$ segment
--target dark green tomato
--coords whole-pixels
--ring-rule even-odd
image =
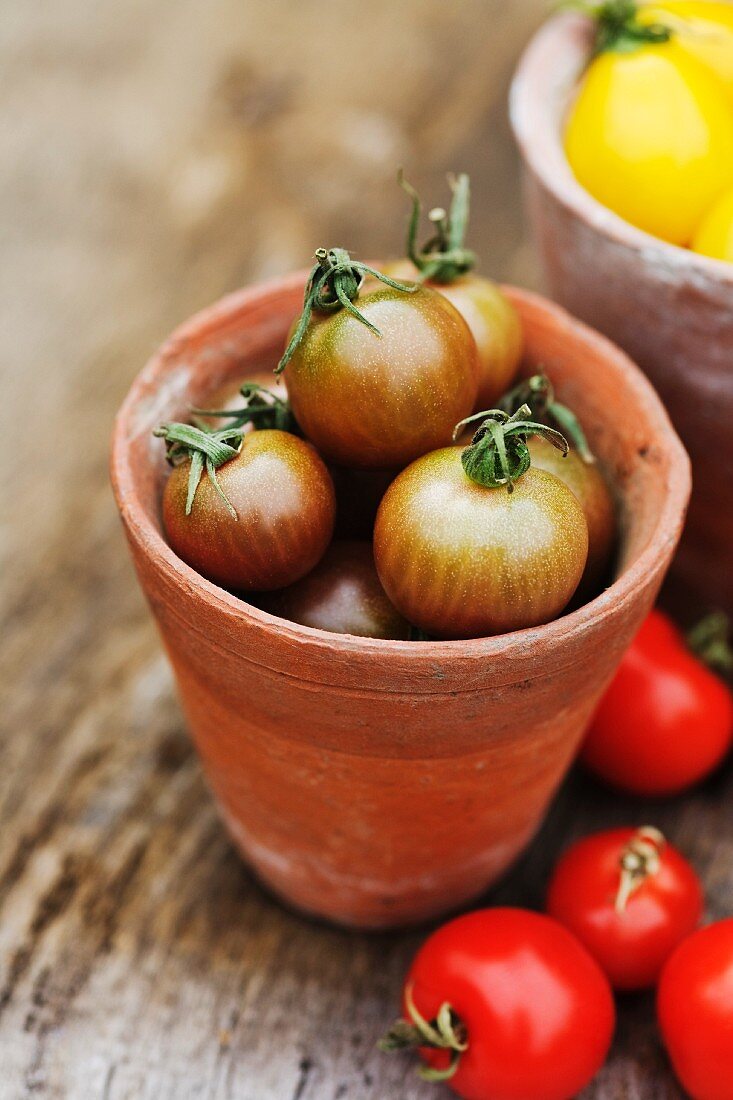
[[[328,314],[316,313],[286,368],[284,376],[293,412],[304,432],[326,458],[338,465],[366,469],[400,468],[421,455],[450,442],[455,424],[472,412],[478,388],[478,361],[475,341],[459,312],[440,293],[423,287],[411,294],[385,287],[359,296],[355,306],[382,334],[378,335],[344,309]]]
[[[550,621],[562,612],[576,589],[584,569],[588,547],[587,525],[578,499],[557,477],[532,467],[518,479],[511,494],[504,488],[486,488],[473,482],[463,471],[460,446],[436,451],[413,463],[394,480],[381,503],[375,526],[374,551],[378,575],[390,599],[406,618],[429,634],[439,638],[475,638],[517,630]]]
[[[595,595],[608,570],[615,541],[615,507],[610,491],[603,475],[597,464],[584,463],[576,451],[571,450],[566,457],[548,441],[541,437],[531,437],[528,443],[533,466],[552,473],[567,485],[578,499],[583,509],[588,527],[589,544],[587,564],[578,591],[579,596],[590,598]]]
[[[201,478],[189,516],[185,514],[189,469],[188,461],[173,470],[166,484],[163,497],[163,522],[170,545],[177,554],[204,577],[227,588],[244,591],[278,589],[297,581],[317,564],[331,540],[335,518],[335,496],[331,478],[323,462],[309,444],[285,431],[264,430],[251,432],[244,438],[241,453],[217,469],[218,482],[237,513],[237,520],[231,515],[206,473]]]
[[[330,632],[385,639],[405,639],[409,637],[409,625],[389,601],[380,583],[374,564],[371,543],[356,541],[335,541],[315,568],[307,576],[268,600],[267,610],[297,623]]]

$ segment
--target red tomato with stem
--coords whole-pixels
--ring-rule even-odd
[[[580,757],[593,774],[621,790],[644,796],[664,796],[679,793],[701,780],[720,764],[733,742],[733,701],[729,688],[689,649],[681,632],[669,618],[658,609],[651,612],[624,657],[593,718]]]
[[[174,467],[164,489],[162,507],[164,528],[170,545],[180,558],[209,580],[228,588],[244,591],[278,589],[299,579],[317,564],[331,540],[335,519],[335,495],[333,485],[325,465],[310,444],[288,432],[268,429],[247,432],[247,427],[208,432],[183,424],[167,424],[157,431],[168,443],[168,457]]]
[[[621,991],[646,989],[655,986],[664,963],[677,945],[699,925],[703,910],[703,896],[699,879],[690,865],[676,849],[667,843],[659,830],[647,827],[642,829],[624,828],[603,831],[577,842],[562,856],[554,870],[547,896],[547,912],[574,933],[590,952],[607,975],[614,989]]]
[[[318,261],[311,274],[302,316],[295,326],[280,365],[293,412],[300,427],[325,458],[338,465],[363,469],[399,469],[414,459],[450,441],[454,424],[472,410],[478,388],[478,361],[475,341],[459,312],[442,295],[428,288],[402,285],[378,273],[385,286],[361,293],[364,272],[378,274],[351,259],[343,249],[318,250]]]
[[[545,916],[513,907],[478,910],[449,922],[428,938],[414,960],[405,982],[404,1016],[379,1046],[388,1050],[416,1047],[429,1068],[421,1073],[429,1079],[444,1079],[463,1100],[569,1100],[590,1082],[605,1061],[614,1030],[615,1008],[609,983],[586,949],[560,924]]]
[[[676,1074],[685,1089],[694,1100],[733,1100],[733,919],[728,919],[698,930],[681,944],[666,964],[661,977],[657,998],[657,1012],[660,1029]]]

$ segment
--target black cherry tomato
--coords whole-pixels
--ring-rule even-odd
[[[512,631],[550,621],[562,612],[578,585],[586,563],[588,543],[587,525],[578,499],[556,476],[529,466],[528,433],[551,431],[499,413],[489,415],[467,450],[456,447],[438,450],[416,461],[396,478],[382,500],[375,525],[374,542],[376,567],[387,594],[404,616],[427,634],[441,638],[474,638]],[[503,436],[504,457],[521,463],[515,478],[498,470],[502,444],[495,445],[498,430]]]
[[[311,445],[288,432],[273,430],[224,429],[211,434],[183,424],[164,425],[159,432],[167,440],[169,459],[175,464],[163,492],[163,522],[168,541],[175,552],[204,577],[227,588],[243,591],[276,589],[292,583],[313,569],[331,541],[335,518],[335,493],[326,467]]]
[[[371,543],[356,541],[334,541],[317,566],[303,578],[274,596],[267,604],[267,609],[291,621],[326,631],[375,638],[407,639],[411,628],[389,601],[379,581],[375,567]]]
[[[577,450],[571,448],[565,458],[548,441],[540,437],[531,437],[528,442],[533,467],[555,474],[574,494],[581,504],[587,522],[589,546],[586,566],[576,597],[589,598],[597,593],[598,587],[608,571],[615,542],[616,528],[614,503],[606,481],[597,463],[588,463],[583,461]]]
[[[399,469],[421,455],[450,442],[454,424],[473,409],[478,386],[478,362],[475,342],[462,316],[441,294],[428,288],[405,286],[388,279],[389,285],[359,294],[365,265],[358,265],[342,250],[318,251],[319,261],[311,275],[303,315],[295,327],[281,365],[293,413],[304,432],[326,459],[340,466],[368,469]]]
[[[469,215],[469,176],[461,174],[451,182],[453,192],[450,211],[437,208],[429,212],[434,234],[421,251],[417,249],[416,238],[421,209],[419,197],[413,188],[401,180],[413,203],[407,242],[407,258],[381,265],[381,270],[396,280],[419,280],[442,293],[463,316],[476,341],[480,370],[476,409],[490,409],[514,380],[522,357],[524,342],[523,326],[518,312],[495,282],[472,272],[477,257],[463,246]]]

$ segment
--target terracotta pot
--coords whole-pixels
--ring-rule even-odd
[[[562,148],[562,125],[573,91],[589,55],[591,34],[589,21],[568,13],[551,20],[538,33],[520,62],[511,93],[512,124],[524,158],[529,213],[550,293],[559,302],[622,346],[652,379],[692,458],[694,488],[688,522],[673,570],[679,587],[691,601],[723,607],[733,613],[733,280],[733,267],[660,241],[628,224],[593,199],[575,180]]]
[[[563,399],[575,405],[620,494],[622,533],[617,580],[595,601],[548,625],[503,637],[447,643],[376,641],[300,627],[256,609],[201,578],[174,555],[161,534],[159,503],[166,472],[162,445],[150,433],[161,420],[184,417],[188,406],[247,369],[275,363],[302,296],[302,274],[230,296],[179,329],[136,379],[116,421],[112,455],[113,484],[136,566],[173,665],[187,720],[224,821],[239,848],[265,882],[296,907],[346,924],[376,928],[415,922],[452,909],[479,894],[509,865],[531,838],[574,755],[594,704],[655,597],[677,542],[689,493],[688,460],[652,388],[624,354],[556,307],[527,293],[509,290],[527,329],[527,366],[543,362]]]

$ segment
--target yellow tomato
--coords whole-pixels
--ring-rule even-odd
[[[595,198],[634,225],[671,243],[688,245],[703,216],[722,191],[733,184],[733,112],[720,82],[703,65],[682,51],[674,41],[662,43],[640,43],[634,50],[607,50],[590,63],[570,113],[565,136],[566,154],[578,180]]]
[[[712,207],[703,220],[693,240],[692,246],[694,251],[707,256],[733,263],[733,189],[724,194]]]
[[[733,100],[733,4],[711,0],[662,0],[662,2],[645,4],[639,13],[639,21],[645,24],[656,22],[670,27],[677,45],[688,54],[696,58],[712,71],[725,86]]]

